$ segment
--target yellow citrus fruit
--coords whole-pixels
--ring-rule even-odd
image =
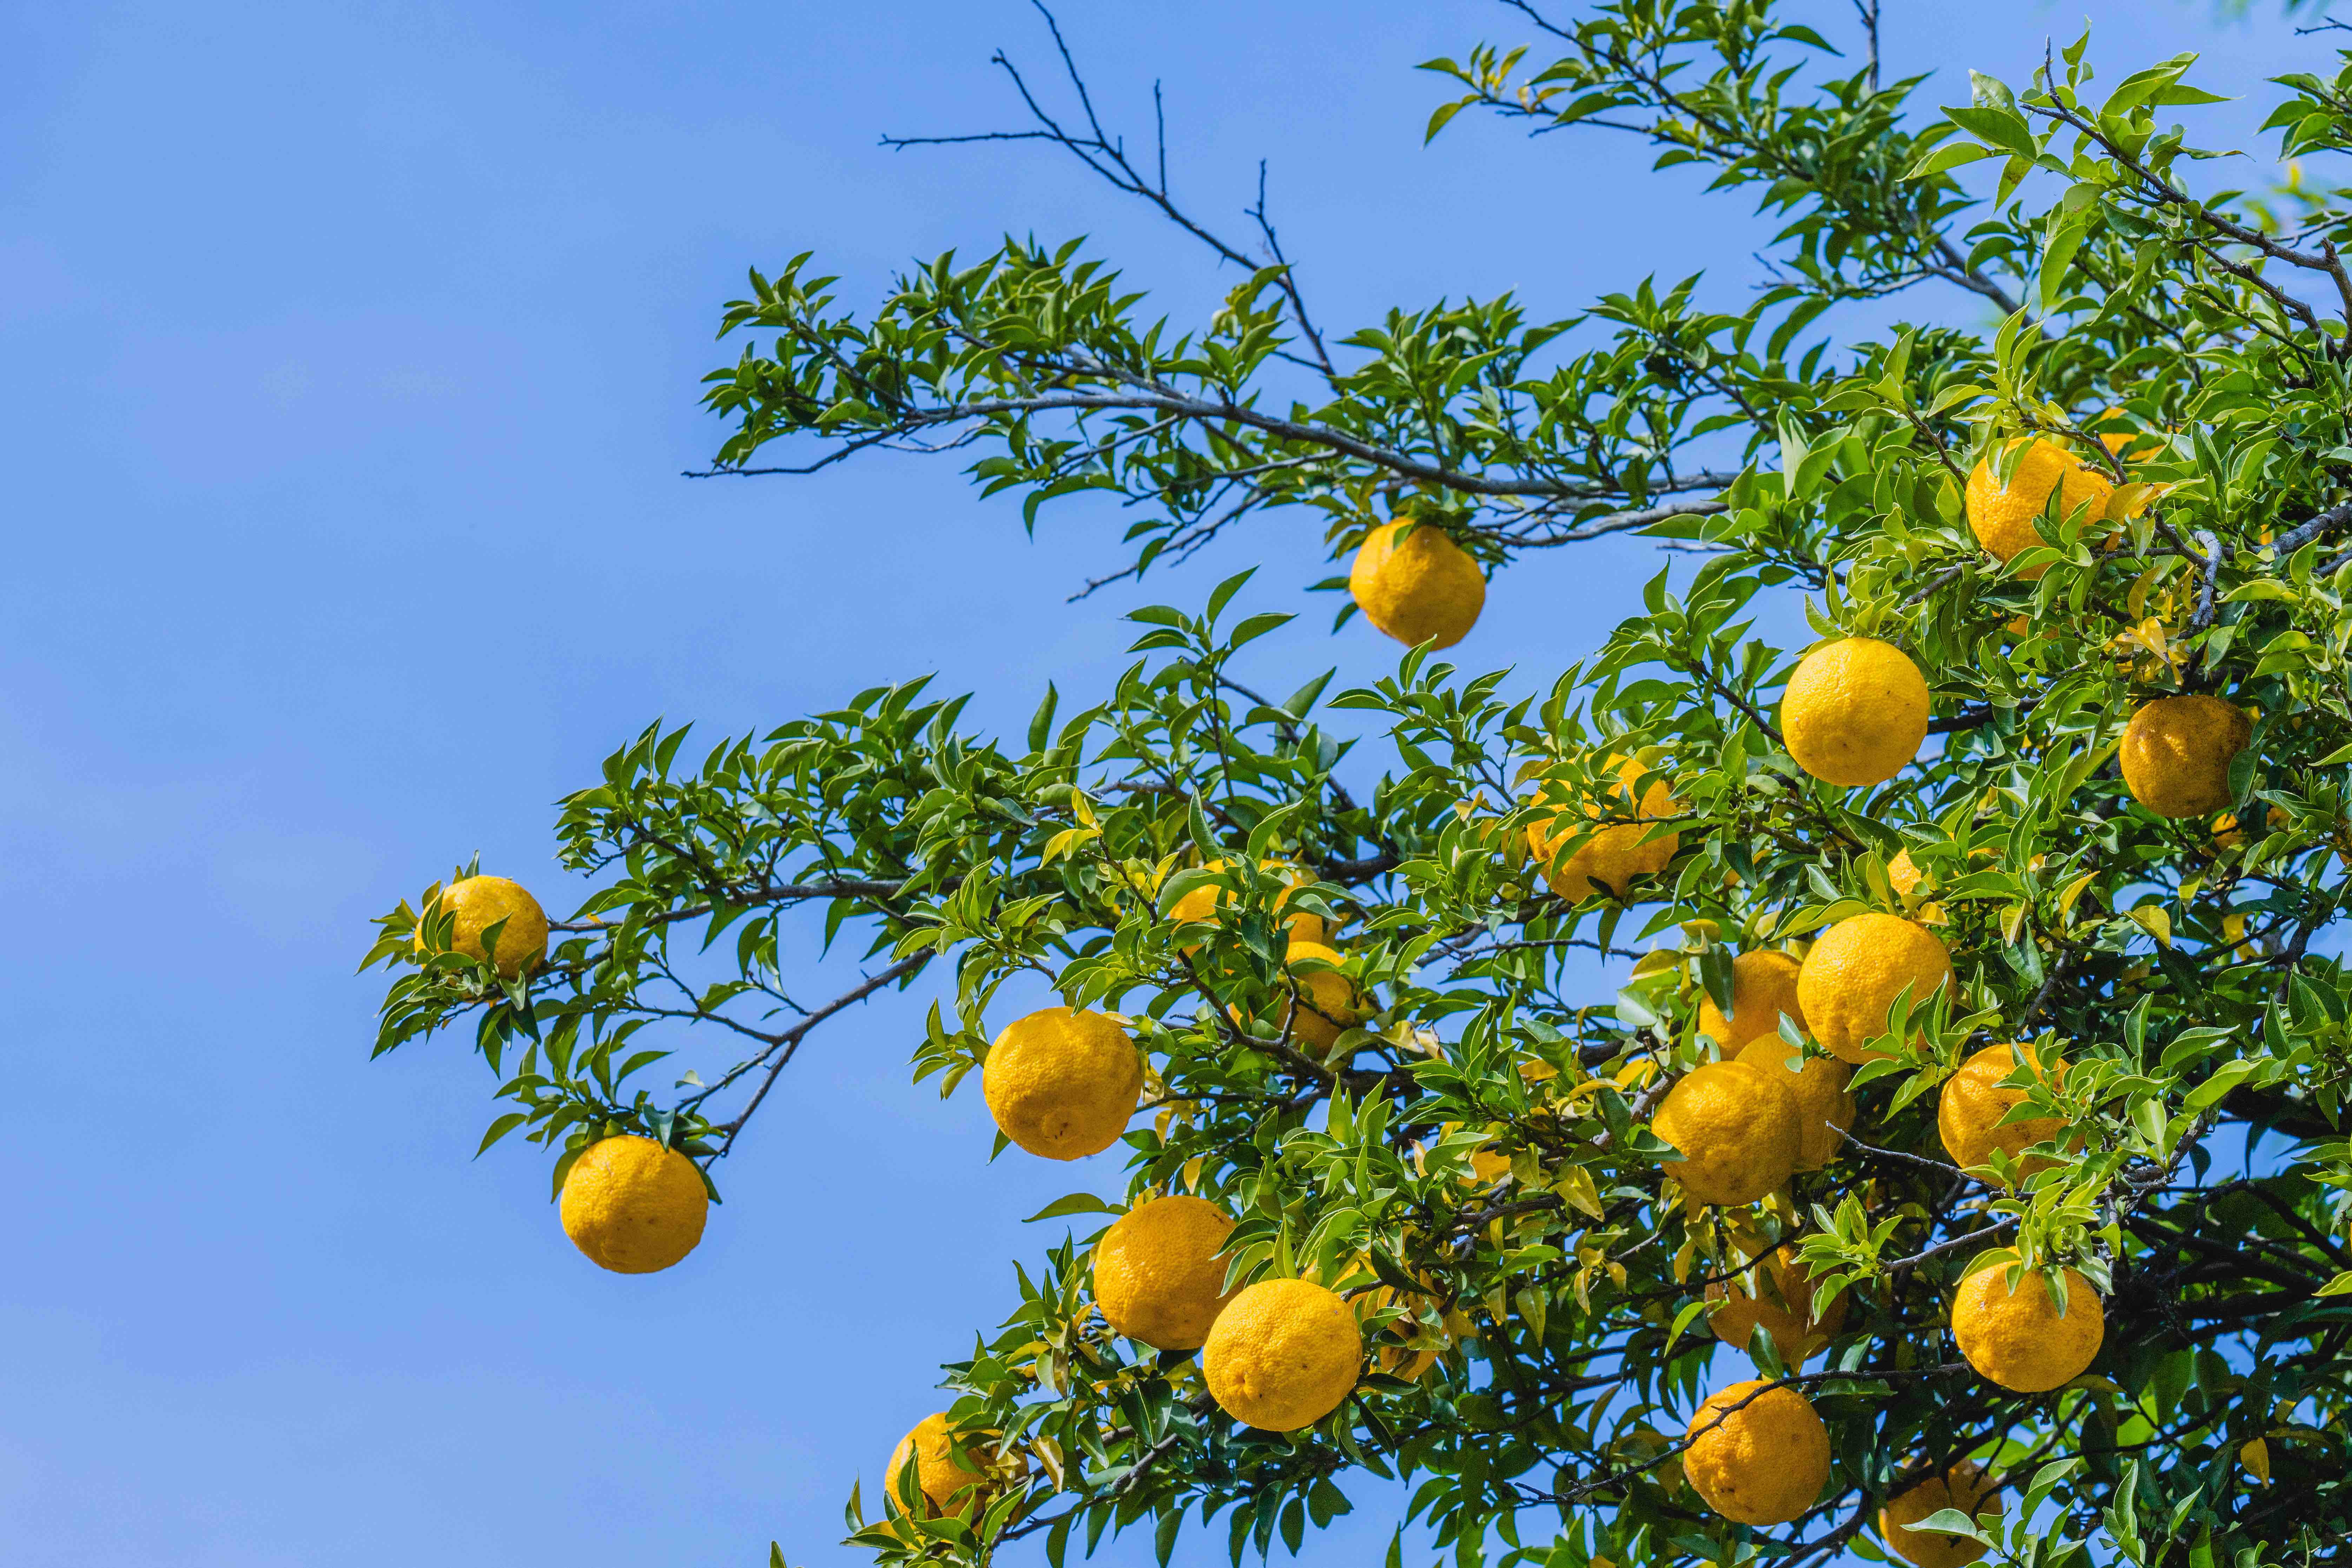
[[[2252,841],[2252,836],[2234,813],[2223,812],[2217,816],[2212,825],[2212,836],[2217,846],[2228,849],[2242,848]],[[2283,807],[2271,805],[2264,818],[2268,831],[2274,832],[2290,825],[2294,819],[2293,815]]]
[[[626,1135],[604,1139],[584,1150],[565,1175],[559,1209],[563,1230],[583,1254],[607,1270],[631,1274],[658,1271],[680,1262],[698,1243],[705,1228],[709,1201],[700,1173],[688,1157],[648,1138]]]
[[[1815,1284],[1790,1245],[1771,1250],[1755,1268],[1756,1285],[1752,1289],[1743,1278],[1708,1285],[1706,1297],[1717,1303],[1709,1313],[1709,1327],[1719,1340],[1743,1351],[1748,1348],[1755,1328],[1763,1326],[1785,1362],[1793,1367],[1822,1352],[1844,1325],[1849,1309],[1848,1292],[1841,1290],[1816,1319],[1811,1309]]]
[[[1418,1382],[1446,1351],[1461,1341],[1478,1337],[1475,1321],[1457,1305],[1442,1312],[1438,1325],[1433,1328],[1414,1316],[1393,1324],[1385,1331],[1395,1338],[1376,1343],[1373,1362],[1378,1372]],[[1415,1300],[1385,1285],[1352,1300],[1360,1325],[1372,1313],[1400,1305],[1412,1312]],[[1416,1269],[1413,1276],[1433,1298],[1436,1294],[1427,1275]]]
[[[1563,899],[1577,902],[1601,890],[1624,900],[1635,878],[1655,874],[1667,867],[1678,847],[1678,836],[1670,831],[1651,838],[1652,824],[1680,816],[1681,809],[1664,778],[1656,778],[1643,793],[1632,820],[1591,831],[1580,847],[1554,863],[1555,852],[1586,828],[1562,815],[1528,826],[1528,847],[1553,890]],[[1611,757],[1604,765],[1617,771],[1618,783],[1609,788],[1608,814],[1622,815],[1643,776],[1651,772],[1637,760]],[[1582,815],[1587,820],[1603,815],[1604,806],[1587,801]]]
[[[1073,1160],[1101,1152],[1118,1139],[1139,1101],[1143,1073],[1142,1058],[1126,1029],[1103,1013],[1053,1006],[1028,1015],[1009,1024],[994,1040],[983,1067],[982,1095],[999,1128],[1024,1151],[1049,1159]]]
[[[486,957],[482,936],[490,924],[505,921],[496,940],[498,973],[510,979],[540,965],[545,959],[550,931],[546,914],[532,895],[520,885],[504,878],[477,875],[454,880],[427,903],[419,922],[415,946],[423,951],[425,920],[445,913],[454,917],[449,949],[480,961]]]
[[[1841,1059],[1816,1057],[1808,1060],[1776,1034],[1757,1038],[1740,1051],[1735,1060],[1783,1082],[1796,1100],[1799,1131],[1798,1172],[1818,1170],[1832,1160],[1847,1134],[1853,1130],[1859,1104],[1847,1088],[1854,1068]]]
[[[2131,461],[2155,456],[2166,444],[2166,436],[2160,432],[2138,428],[2127,430],[2109,430],[2097,435],[2101,444],[2111,453]],[[2121,408],[2111,406],[2103,410],[2086,424],[2100,425],[2133,417]]]
[[[1196,1196],[1175,1194],[1148,1200],[1114,1223],[1094,1247],[1093,1282],[1096,1304],[1114,1331],[1164,1352],[1199,1349],[1228,1299],[1223,1289],[1228,1258],[1223,1249],[1234,1223],[1215,1205]]]
[[[1325,921],[1319,917],[1301,911],[1283,918],[1282,911],[1293,889],[1311,884],[1316,879],[1309,873],[1273,858],[1261,860],[1261,869],[1283,874],[1286,886],[1274,899],[1274,912],[1290,936],[1303,941],[1322,942],[1328,936]],[[1171,923],[1216,922],[1220,910],[1236,901],[1234,890],[1213,883],[1193,888],[1171,904],[1167,918]],[[1209,861],[1204,869],[1223,870],[1228,862],[1221,859]]]
[[[1475,626],[1485,603],[1486,582],[1479,565],[1436,524],[1418,523],[1400,542],[1398,536],[1408,525],[1402,520],[1374,528],[1356,552],[1349,574],[1349,590],[1358,607],[1379,630],[1409,646],[1431,641],[1437,649],[1458,643]]]
[[[1904,987],[1910,986],[1914,1012],[1925,1007],[1935,990],[1953,977],[1948,951],[1925,926],[1897,916],[1874,911],[1852,916],[1830,927],[1810,950],[1801,968],[1798,984],[1799,1005],[1815,1037],[1838,1058],[1858,1065],[1865,1059],[1867,1042],[1885,1032],[1890,1010]]]
[[[1781,1080],[1743,1062],[1717,1062],[1698,1067],[1674,1086],[1653,1117],[1653,1131],[1685,1156],[1668,1170],[1689,1194],[1705,1204],[1733,1205],[1754,1202],[1788,1181],[1795,1167],[1801,1142],[1795,1097]]]
[[[917,1482],[927,1513],[968,1518],[987,1494],[1027,1475],[1027,1457],[1017,1450],[997,1457],[970,1444],[959,1443],[945,1413],[933,1413],[918,1423],[895,1447],[885,1476],[886,1490],[896,1500],[898,1477],[911,1454],[915,1460]]]
[[[1937,1121],[1942,1142],[1955,1163],[1968,1170],[1988,1164],[1996,1149],[2014,1160],[2028,1147],[2060,1138],[2067,1125],[2061,1118],[2039,1117],[2002,1125],[2001,1119],[2028,1097],[2023,1089],[2000,1087],[2020,1064],[2020,1054],[2012,1045],[1994,1045],[1975,1051],[1942,1086]],[[2048,1156],[2038,1156],[2021,1166],[2021,1175],[2030,1176],[2058,1163]],[[2065,1068],[2061,1060],[2054,1068],[2062,1079]],[[2037,1064],[2033,1074],[2040,1079],[2042,1069]]]
[[[1924,924],[1948,924],[1948,921],[1939,902],[1917,903],[1918,895],[1935,890],[1926,874],[1916,864],[1907,848],[1898,852],[1886,867],[1890,888],[1906,906],[1916,906],[1916,918]],[[1979,846],[1971,852],[1970,859],[1998,861],[1998,852],[1990,847]],[[2032,868],[2040,869],[2042,858],[2036,857]]]
[[[1262,1280],[1241,1290],[1218,1316],[1207,1337],[1201,1363],[1210,1392],[1220,1406],[1241,1422],[1269,1431],[1290,1431],[1310,1426],[1339,1407],[1355,1386],[1362,1358],[1361,1333],[1353,1311],[1337,1293],[1300,1279]]]
[[[1685,1432],[1690,1444],[1683,1455],[1684,1471],[1708,1506],[1729,1520],[1758,1526],[1785,1523],[1801,1516],[1813,1504],[1828,1478],[1831,1455],[1827,1430],[1809,1401],[1795,1390],[1751,1379],[1723,1389],[1701,1404]]]
[[[2036,526],[2055,489],[2059,493],[2059,511],[2069,518],[2079,512],[2094,520],[2105,514],[2114,489],[2108,479],[2084,463],[2062,441],[2046,437],[2032,441],[2016,458],[2006,485],[1997,477],[1990,456],[1979,460],[1970,473],[1966,489],[1966,511],[1974,535],[1987,552],[2005,563],[2022,551],[2043,542]],[[2046,567],[2024,572],[2026,578],[2039,577]],[[2007,451],[2015,452],[2019,443],[2011,442]]]
[[[1930,1477],[1887,1500],[1878,1516],[1879,1533],[1890,1551],[1916,1568],[1962,1568],[1981,1560],[1985,1548],[1965,1537],[1916,1530],[1916,1522],[1948,1508],[1975,1518],[1999,1491],[1995,1484],[1975,1462],[1963,1460],[1953,1465],[1944,1477]]]
[[[1780,709],[1782,733],[1790,756],[1808,774],[1840,787],[1873,786],[1892,777],[1915,758],[1927,733],[1929,694],[1925,679],[1915,661],[1893,645],[1867,637],[1848,637],[1820,647],[1802,658],[1784,689]]]
[[[1472,1148],[1468,1153],[1469,1175],[1461,1179],[1472,1184],[1487,1185],[1509,1176],[1512,1169],[1512,1156],[1494,1148],[1490,1138],[1489,1142]],[[1440,1124],[1440,1135],[1449,1137],[1462,1130],[1461,1122],[1448,1121]],[[1415,1167],[1417,1171],[1423,1169],[1422,1145],[1415,1144]]]
[[[1733,961],[1732,1012],[1727,1019],[1703,991],[1698,1010],[1699,1028],[1715,1040],[1727,1057],[1735,1056],[1750,1042],[1769,1035],[1777,1035],[1780,1016],[1787,1014],[1801,1032],[1805,1021],[1795,991],[1800,962],[1789,953],[1770,950],[1739,953]]]
[[[2060,1387],[2081,1374],[2095,1357],[2104,1338],[2104,1312],[2099,1298],[2084,1276],[2070,1268],[2063,1273],[2067,1292],[2066,1311],[2061,1315],[2039,1270],[2025,1270],[2012,1293],[2007,1278],[2016,1255],[2004,1249],[1997,1252],[1961,1282],[1951,1312],[1952,1332],[1965,1359],[1985,1378],[2013,1392],[2038,1393]]]
[[[1294,973],[1293,978],[1305,1006],[1289,1005],[1285,1021],[1292,1037],[1319,1050],[1328,1050],[1346,1029],[1364,1020],[1373,1010],[1370,999],[1344,972],[1335,969]],[[1286,962],[1294,965],[1301,959],[1318,960],[1337,966],[1344,962],[1341,953],[1321,943],[1294,939],[1286,946]]]
[[[2126,726],[2118,752],[2123,778],[2135,800],[2159,816],[2177,817],[2216,812],[2231,804],[2230,764],[2251,739],[2252,721],[2242,710],[2221,699],[2198,694],[2160,698],[2140,706]]]

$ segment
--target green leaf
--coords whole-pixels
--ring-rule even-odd
[[[2031,128],[2013,110],[1992,108],[1956,108],[1946,110],[1954,122],[1976,136],[1988,146],[2029,161],[2039,154]]]
[[[2068,269],[2088,230],[2088,218],[2069,223],[2058,230],[2047,244],[2042,259],[2040,277],[2041,300],[2045,310],[2052,309],[2063,295]]]
[[[1981,1529],[1970,1516],[1958,1509],[1946,1508],[1936,1511],[1908,1527],[1910,1531],[1960,1537],[1988,1547],[1997,1544]]]
[[[2016,113],[2016,102],[2012,91],[2000,79],[1971,69],[1969,75],[1972,105]]]
[[[499,1116],[491,1123],[478,1145],[474,1158],[478,1159],[482,1153],[516,1128],[529,1120],[529,1112],[514,1112]]]
[[[1187,817],[1188,828],[1196,848],[1205,856],[1215,857],[1220,847],[1210,826],[1204,812],[1201,795],[1196,792],[1190,798]]]
[[[1703,988],[1721,1015],[1727,1019],[1733,1016],[1736,982],[1734,955],[1727,947],[1717,943],[1710,945],[1699,957],[1699,966]]]
[[[2217,1104],[2257,1069],[2259,1063],[2242,1058],[2224,1063],[2202,1084],[2189,1093],[2183,1101],[2183,1108],[2192,1113],[2199,1113]]]
[[[1664,1348],[1665,1352],[1671,1352],[1675,1344],[1687,1329],[1702,1315],[1709,1311],[1714,1304],[1703,1298],[1686,1303],[1677,1314],[1672,1325]]]
[[[1058,698],[1055,684],[1049,681],[1046,693],[1032,718],[1027,731],[1028,749],[1033,753],[1045,751],[1052,736],[1052,726]]]
[[[1295,720],[1303,720],[1336,674],[1335,670],[1328,670],[1303,684],[1282,705],[1283,711]]]
[[[1970,142],[1952,142],[1935,148],[1922,154],[1901,177],[1906,182],[1925,180],[1974,162],[2000,155],[1997,149]]]
[[[1620,989],[1616,994],[1616,1014],[1622,1021],[1637,1027],[1657,1027],[1663,1021],[1661,1015],[1656,1012],[1646,996],[1633,987]]]
[[[1076,1193],[1055,1200],[1023,1223],[1030,1223],[1077,1214],[1095,1213],[1120,1214],[1126,1211],[1091,1193]]]
[[[1207,599],[1204,620],[1213,626],[1234,596],[1254,575],[1256,568],[1253,566],[1226,578],[1213,589]]]
[[[1227,647],[1238,648],[1286,624],[1296,617],[1288,613],[1264,613],[1247,618],[1236,626],[1227,640]]]

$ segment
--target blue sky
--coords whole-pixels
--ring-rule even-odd
[[[1010,124],[992,47],[1046,65],[1034,18],[1013,0],[887,7],[208,0],[201,5],[17,0],[0,31],[0,445],[12,549],[0,599],[0,910],[13,1105],[0,1178],[17,1196],[0,1321],[0,1540],[12,1564],[242,1568],[760,1562],[772,1536],[795,1565],[841,1563],[839,1504],[934,1400],[933,1373],[1012,1300],[1010,1259],[1053,1239],[1020,1217],[1113,1169],[985,1161],[985,1110],[906,1082],[925,997],[887,999],[822,1030],[725,1177],[730,1201],[686,1266],[644,1279],[599,1273],[561,1237],[539,1152],[518,1143],[468,1163],[488,1110],[486,1074],[454,1041],[367,1062],[377,979],[352,977],[373,915],[473,853],[565,906],[549,804],[657,715],[728,734],[931,669],[991,728],[1025,720],[1048,677],[1076,693],[1119,656],[1122,610],[1265,561],[1244,605],[1309,612],[1257,656],[1266,677],[1380,673],[1394,652],[1360,623],[1330,640],[1310,523],[1276,516],[1190,573],[1073,606],[1063,595],[1115,558],[1103,515],[1071,509],[1025,542],[1010,502],[978,503],[947,464],[883,458],[800,481],[686,482],[719,437],[694,405],[718,311],[744,272],[813,247],[859,300],[908,257],[1084,233],[1182,316],[1227,286],[1201,257],[1042,151],[882,152],[876,137]],[[1330,330],[1442,296],[1517,289],[1549,315],[1652,272],[1743,289],[1761,226],[1619,141],[1520,136],[1474,119],[1420,146],[1438,84],[1412,63],[1522,32],[1498,5],[1118,4],[1068,15],[1106,110],[1140,132],[1152,76],[1164,77],[1180,195],[1236,228],[1264,154],[1281,229]],[[2182,47],[2209,51],[2208,85],[2242,87],[2310,55],[2273,16],[2217,29],[2200,5],[1894,4],[1888,68],[2022,72],[2047,36],[2099,17],[2106,80]],[[1543,676],[1597,644],[1655,557],[1620,543],[1523,564],[1499,581],[1468,657]],[[1361,1562],[1387,1535],[1369,1504],[1307,1560]],[[1850,13],[1826,0],[1800,13],[1835,32]]]

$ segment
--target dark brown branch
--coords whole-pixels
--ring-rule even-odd
[[[731,907],[750,908],[828,898],[860,898],[879,900],[897,897],[908,885],[908,881],[845,879],[757,889],[742,897],[724,900]],[[687,906],[644,917],[642,923],[655,927],[708,916],[713,908],[707,903]],[[626,919],[611,921],[591,917],[582,921],[550,923],[550,931],[563,933],[589,933],[611,931],[628,922]],[[955,879],[940,884],[942,891],[952,890]]]
[[[1622,491],[1615,486],[1549,478],[1504,477],[1454,469],[1426,462],[1328,426],[1298,422],[1262,413],[1253,406],[1226,399],[1197,397],[1096,362],[1083,360],[1068,367],[1079,374],[1103,375],[1124,382],[1128,390],[1094,393],[1063,392],[900,410],[898,430],[905,431],[977,418],[1060,410],[1076,412],[1155,410],[1201,421],[1221,421],[1245,426],[1288,441],[1328,447],[1331,452],[1373,464],[1401,477],[1471,495],[1598,500]],[[1692,482],[1727,482],[1731,476],[1708,477]],[[714,474],[748,474],[758,470],[724,468]]]
[[[881,136],[881,145],[891,149],[992,142],[1045,141],[1061,146],[1116,189],[1147,202],[1226,261],[1254,270],[1265,265],[1189,216],[1172,199],[1168,182],[1164,103],[1160,82],[1154,82],[1157,182],[1145,178],[1125,154],[1123,139],[1108,135],[1096,113],[1089,91],[1055,16],[1041,0],[1031,0],[1047,27],[1087,123],[1083,136],[1066,128],[1044,109],[1010,58],[1000,48],[990,60],[1007,74],[1040,130],[918,137]],[[1313,325],[1291,266],[1282,251],[1266,211],[1265,164],[1261,161],[1256,205],[1244,211],[1256,224],[1266,245],[1269,260],[1281,271],[1277,281],[1310,356],[1286,355],[1335,381],[1338,375],[1318,331]]]
[[[714,1130],[723,1135],[719,1153],[722,1157],[730,1151],[738,1133],[758,1109],[810,1031],[824,1020],[892,984],[919,973],[934,955],[926,951],[898,961],[832,1001],[815,1009],[778,1037],[777,1044],[742,1065],[714,1085],[682,1103],[691,1105],[718,1091],[741,1074],[766,1063],[768,1071],[741,1111],[733,1119]]]
[[[2304,545],[2352,521],[2352,501],[2345,501],[2325,510],[2273,541],[2270,547],[2277,559],[2284,561]]]

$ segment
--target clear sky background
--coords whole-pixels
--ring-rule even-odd
[[[16,0],[0,20],[0,953],[8,1098],[0,1188],[14,1194],[0,1282],[0,1559],[25,1568],[365,1568],[662,1563],[842,1564],[840,1504],[935,1400],[934,1374],[1013,1300],[1010,1263],[1059,1236],[1021,1216],[1116,1169],[986,1159],[985,1109],[906,1081],[927,994],[886,998],[821,1030],[722,1176],[730,1199],[687,1264],[650,1279],[602,1274],[562,1237],[541,1152],[516,1141],[468,1163],[489,1110],[488,1073],[454,1040],[367,1062],[379,977],[352,978],[372,916],[473,854],[568,910],[580,894],[552,866],[551,802],[656,716],[730,734],[827,706],[862,686],[936,670],[990,729],[1024,721],[1049,677],[1074,697],[1118,666],[1125,611],[1265,561],[1244,606],[1307,612],[1255,655],[1266,681],[1382,672],[1396,652],[1360,622],[1332,640],[1312,523],[1270,516],[1194,570],[1067,606],[1064,595],[1118,559],[1104,514],[1070,509],[1026,542],[1012,501],[977,502],[949,463],[882,457],[802,480],[687,482],[721,434],[695,406],[718,311],[744,274],[813,247],[861,302],[907,258],[1087,233],[1182,320],[1228,287],[1202,255],[1044,150],[880,151],[877,136],[1010,126],[1016,108],[986,58],[1001,44],[1045,77],[1043,31],[1014,0],[882,5]],[[1708,268],[1717,299],[1748,287],[1762,225],[1605,132],[1526,139],[1474,117],[1422,148],[1439,83],[1412,64],[1526,29],[1491,3],[1101,4],[1066,15],[1107,113],[1144,133],[1152,77],[1164,78],[1180,196],[1236,231],[1263,154],[1282,235],[1335,335],[1393,305],[1518,289],[1538,315],[1567,315],[1597,292]],[[2088,10],[2105,80],[2188,47],[2223,91],[2323,56],[2275,16],[2219,26],[2201,1],[1888,0],[1888,71],[1945,71],[1929,101],[1958,100],[1969,65],[2012,79]],[[1528,561],[1500,579],[1465,659],[1542,679],[1598,644],[1657,558],[1631,542]],[[1388,1532],[1370,1493],[1308,1562],[1375,1562]],[[2261,107],[2231,106],[2208,140],[2250,145]],[[1906,308],[1969,320],[1971,300],[1919,292]],[[1845,3],[1799,13],[1850,37]]]

